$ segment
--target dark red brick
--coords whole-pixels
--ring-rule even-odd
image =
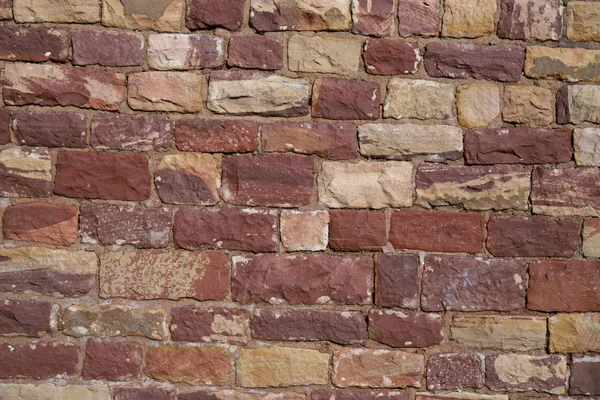
[[[372,277],[373,271],[373,258],[350,257],[338,258],[316,255],[297,255],[291,256],[280,254],[266,254],[268,255],[233,256],[232,294],[233,300],[245,304],[267,302],[278,304],[282,302],[293,304],[370,304],[373,287]]]
[[[405,211],[400,211],[392,213],[389,240],[395,249],[423,250],[428,251],[474,253],[482,253],[485,228],[485,222],[483,216],[479,214],[470,214],[451,212]]]
[[[488,230],[487,247],[491,254],[498,257],[572,257],[581,245],[581,222],[571,219],[560,219],[556,220],[546,216],[527,216],[493,215],[488,222]]]
[[[9,110],[3,109],[0,106],[0,145],[6,144],[10,142],[10,128],[11,114]]]
[[[83,364],[82,375],[84,379],[88,379],[116,381],[139,377],[142,363],[142,350],[140,345],[136,342],[105,342],[94,340],[88,340]]]
[[[382,390],[371,390],[349,389],[319,389],[311,391],[311,400],[408,400],[409,396],[407,391],[402,391],[396,390],[392,391]]]
[[[165,117],[157,115],[146,116],[142,115],[107,114],[94,117],[91,124],[91,146],[97,149],[127,150],[146,151],[164,151],[171,147],[173,139],[173,123]]]
[[[28,301],[5,300],[0,303],[0,335],[6,335],[29,336],[31,337],[40,336],[45,332],[50,332],[54,323],[52,315],[59,307],[46,302]]]
[[[394,254],[378,253],[375,258],[376,264],[376,292],[375,303],[380,306],[387,307],[398,307],[412,309],[418,309],[419,287],[419,261],[418,256],[409,254]]]
[[[65,62],[68,60],[70,44],[71,44],[71,34],[70,30],[53,27],[33,27],[14,25],[2,25],[0,28],[0,59],[10,61],[21,61],[42,62],[46,61]]]
[[[389,36],[391,28],[393,24],[394,8],[393,0],[357,0],[355,9],[353,9],[353,25],[352,32],[364,35],[377,36],[375,37]]]
[[[561,125],[570,124],[570,113],[568,95],[569,90],[568,85],[564,85],[557,90],[556,101],[556,123]]]
[[[404,37],[413,36],[438,36],[440,27],[440,3],[436,1],[420,0],[398,0],[398,29],[400,36]]]
[[[4,343],[0,344],[0,379],[6,379],[27,378],[40,380],[53,378],[59,375],[74,375],[77,371],[79,354],[79,348],[75,345],[70,343],[52,342],[33,342],[35,343],[19,344]]]
[[[379,251],[386,243],[386,222],[384,213],[375,211],[336,210],[330,212],[329,242],[330,247],[335,250],[346,251]]]
[[[174,240],[178,246],[190,250],[205,248],[219,248],[233,250],[241,250],[257,252],[272,252],[278,250],[277,223],[277,213],[273,211],[246,210],[235,208],[218,208],[206,209],[195,210],[187,209],[179,210],[175,217],[174,230]]]
[[[145,54],[144,39],[141,35],[111,31],[91,30],[82,30],[73,32],[73,64],[78,65],[91,65],[95,64],[103,66],[119,67],[136,66],[142,65]]]
[[[571,372],[569,384],[569,394],[574,395],[600,395],[600,356],[573,357],[571,368]]]
[[[16,141],[20,145],[29,146],[82,148],[86,147],[87,125],[87,120],[86,115],[82,113],[60,112],[17,112],[13,114],[13,121],[12,125]]]
[[[567,261],[549,261],[545,260],[531,263],[529,271],[529,284],[527,309],[548,312],[600,312],[600,291],[596,288],[600,287],[600,261],[571,260]]]
[[[466,159],[469,164],[550,164],[565,163],[571,161],[573,153],[572,144],[572,131],[568,129],[540,129],[524,127],[512,128],[476,129],[467,131],[464,140],[464,144]]]
[[[247,312],[243,310],[224,308],[217,308],[213,307],[206,309],[196,308],[198,307],[185,306],[171,309],[171,338],[175,341],[204,342],[221,339],[229,340],[236,339],[245,339],[247,330],[249,323],[249,316]]]
[[[229,42],[229,46],[228,65],[232,67],[268,70],[277,70],[283,68],[283,62],[285,46],[283,42],[275,38],[264,36],[232,36]]]
[[[229,120],[180,119],[176,121],[175,130],[175,138],[177,148],[182,151],[193,151],[215,153],[229,153],[252,152],[258,150],[259,138],[260,124],[253,121]]]
[[[440,343],[443,337],[442,328],[442,316],[438,314],[430,314],[419,312],[413,312],[386,310],[372,310],[369,314],[369,336],[373,339],[392,347],[405,348],[418,348],[432,346]]]
[[[251,325],[252,337],[260,340],[283,341],[327,341],[343,345],[352,344],[364,344],[367,337],[367,325],[364,318],[360,312],[349,312],[306,310],[282,310],[260,309],[255,312]]]
[[[244,20],[245,0],[221,0],[217,1],[211,0],[191,0],[188,4],[189,9],[187,15],[187,20],[186,27],[192,30],[219,27],[234,31],[238,30],[241,26]]]
[[[468,353],[446,354],[433,354],[429,359],[427,365],[427,389],[432,390],[448,390],[468,388],[482,388],[484,384],[484,377],[482,359],[479,355]]]
[[[313,117],[317,117],[336,120],[375,120],[379,118],[379,114],[381,99],[381,91],[378,83],[366,81],[334,78],[317,78],[313,88],[313,98],[312,109]]]
[[[222,166],[222,190],[224,200],[230,204],[256,206],[268,206],[291,207],[309,205],[312,196],[314,182],[313,175],[313,163],[310,157],[294,155],[262,155],[260,156],[234,156],[223,161]]]
[[[174,395],[166,390],[157,388],[133,388],[115,387],[115,400],[174,400]]]
[[[111,200],[124,200],[137,201],[147,199],[150,195],[150,174],[148,168],[148,159],[142,154],[117,154],[86,152],[59,152],[57,162],[54,192],[58,195],[69,197]]]
[[[367,73],[375,75],[394,75],[413,74],[418,71],[421,61],[420,51],[417,43],[398,40],[386,39],[369,39],[365,45],[364,57]]]

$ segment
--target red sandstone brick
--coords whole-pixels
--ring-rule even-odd
[[[413,312],[386,310],[371,310],[369,314],[369,335],[372,339],[392,347],[405,348],[418,348],[432,346],[440,343],[443,337],[442,330],[442,316],[438,314],[430,314],[419,312]]]
[[[401,40],[383,39],[371,39],[366,42],[365,47],[364,56],[367,73],[375,75],[398,75],[413,74],[418,71],[421,61],[421,57],[419,47],[416,42],[406,42]]]
[[[253,152],[258,149],[259,139],[260,124],[254,121],[230,120],[212,120],[190,119],[182,119],[176,121],[175,130],[175,138],[177,148],[182,151],[193,151],[215,153],[234,153]]]
[[[343,251],[378,251],[386,244],[386,228],[385,213],[374,211],[361,211],[339,210],[330,212],[330,231],[329,244],[332,249]]]
[[[419,287],[419,261],[418,256],[409,254],[398,254],[378,253],[375,258],[376,264],[376,292],[375,303],[380,306],[387,307],[398,307],[412,309],[418,309]]]
[[[86,115],[82,113],[60,112],[14,112],[12,125],[16,141],[20,145],[29,146],[82,148],[86,147],[87,127],[87,119]]]
[[[83,365],[82,374],[84,379],[89,379],[115,381],[125,380],[140,376],[140,371],[142,363],[142,350],[140,345],[136,342],[109,342],[93,340],[88,340]]]
[[[186,27],[192,30],[197,29],[203,29],[217,27],[222,27],[229,30],[235,31],[240,28],[244,19],[244,12],[245,0],[221,0],[217,1],[211,0],[192,0],[188,2],[189,10],[187,16]]]
[[[50,332],[55,323],[53,315],[55,308],[51,303],[32,301],[3,300],[0,304],[0,335],[30,336],[34,337],[39,336],[45,332]]]
[[[0,344],[0,379],[8,379],[27,378],[40,380],[53,378],[59,375],[74,375],[77,371],[78,366],[79,350],[78,346],[71,343],[51,342],[34,342],[26,344],[4,343]]]
[[[379,113],[381,101],[381,92],[379,83],[365,81],[334,78],[317,78],[313,88],[313,95],[312,112],[314,117],[337,120],[375,120],[379,118]]]
[[[19,61],[42,62],[47,61],[62,62],[66,62],[68,58],[71,39],[71,33],[69,30],[55,27],[33,27],[14,25],[4,25],[0,27],[0,59],[10,61]]]
[[[117,67],[138,66],[143,64],[143,59],[145,55],[145,44],[143,36],[132,33],[124,33],[112,31],[81,30],[73,33],[73,63],[76,65],[95,65]]]
[[[283,62],[285,46],[283,42],[275,38],[264,36],[233,36],[229,42],[229,54],[227,62],[229,66],[249,69],[276,70],[283,68]]]

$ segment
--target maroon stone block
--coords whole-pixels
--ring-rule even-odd
[[[467,353],[449,354],[433,354],[429,359],[427,365],[427,390],[447,390],[471,388],[482,388],[484,384],[483,360],[479,355]]]
[[[54,307],[51,303],[32,301],[3,300],[0,304],[0,335],[28,336],[32,337],[41,336],[43,333],[52,331],[53,318],[52,316]]]
[[[381,101],[381,93],[379,83],[358,80],[354,80],[335,78],[316,78],[313,90],[313,100],[312,109],[313,117],[317,117],[336,120],[375,120],[379,118],[379,112]]]
[[[596,356],[573,357],[571,368],[571,372],[569,384],[569,394],[574,395],[600,395],[600,357],[596,355]]]
[[[405,348],[420,348],[435,345],[440,343],[443,337],[442,330],[442,316],[438,314],[430,314],[419,312],[396,311],[390,310],[371,310],[369,314],[369,337],[377,341],[392,347]]]
[[[59,375],[73,375],[77,373],[79,353],[79,347],[71,343],[51,342],[35,342],[35,345],[28,343],[24,344],[8,343],[4,343],[0,344],[0,379],[18,379],[20,378],[40,380],[53,378]]]
[[[140,376],[142,361],[142,347],[136,342],[106,342],[94,340],[88,340],[86,347],[85,356],[83,364],[82,375],[84,379],[104,380],[113,381],[126,380]]]
[[[353,23],[352,32],[364,35],[380,37],[389,35],[393,21],[394,9],[393,0],[358,0],[354,3],[357,5],[353,12]]]
[[[562,38],[563,28],[562,10],[563,4],[561,0],[505,0],[500,3],[501,9],[497,33],[500,38],[522,40],[553,40],[557,41]]]
[[[232,120],[213,120],[191,119],[181,119],[176,121],[175,128],[175,138],[177,148],[182,151],[193,151],[215,153],[229,153],[252,152],[258,150],[259,138],[260,124],[254,121]]]
[[[81,30],[73,32],[73,64],[78,65],[97,65],[115,67],[119,67],[138,66],[143,64],[143,59],[145,55],[144,42],[144,38],[140,35],[132,33],[126,33],[110,31],[90,30]]]
[[[175,398],[173,394],[163,389],[155,388],[134,388],[116,387],[114,392],[115,400],[172,400]]]
[[[226,308],[218,308],[212,307],[208,309],[203,309],[189,306],[173,308],[171,311],[172,318],[171,323],[171,338],[176,341],[203,342],[211,341],[214,336],[223,337],[227,339],[246,339],[245,333],[238,330],[230,329],[223,329],[222,326],[235,326],[243,330],[248,324],[249,316],[246,311]]]
[[[418,309],[419,289],[419,261],[418,256],[410,254],[396,254],[378,253],[375,258],[376,264],[376,295],[375,302],[378,306],[389,307],[396,307],[414,309]]]
[[[188,4],[189,9],[187,15],[186,24],[187,28],[192,30],[199,29],[203,29],[219,27],[234,31],[240,29],[244,19],[245,0],[221,0],[217,1],[211,0],[191,0]]]
[[[398,29],[400,36],[404,37],[413,36],[437,36],[440,28],[440,1],[418,0],[398,0]]]
[[[329,244],[332,249],[342,251],[379,251],[386,243],[386,227],[385,214],[381,212],[371,211],[338,210],[330,212]]]
[[[319,389],[311,391],[311,400],[408,400],[409,396],[407,391],[403,391],[395,390],[391,391],[383,390],[348,389],[347,389]]]
[[[277,70],[283,68],[283,62],[285,47],[283,42],[275,38],[264,36],[232,36],[229,42],[229,53],[227,62],[229,66],[242,68],[268,70]]]
[[[92,119],[91,128],[91,146],[97,149],[125,150],[144,151],[164,151],[171,147],[173,139],[173,123],[168,119],[162,116],[156,115],[147,116],[141,115],[108,114],[96,116]]]
[[[0,145],[6,144],[10,142],[10,130],[11,112],[8,110],[0,108]]]
[[[87,119],[86,115],[82,113],[62,112],[15,112],[13,115],[13,121],[12,125],[16,141],[19,145],[45,147],[56,147],[85,148],[87,137]]]
[[[365,45],[364,57],[367,73],[375,75],[396,75],[413,74],[418,71],[421,61],[419,46],[416,42],[406,42],[401,40],[385,39],[368,39]]]
[[[0,59],[10,61],[19,61],[42,62],[46,61],[65,62],[68,60],[70,44],[71,44],[71,34],[70,30],[54,27],[34,27],[14,25],[2,25],[0,28]]]

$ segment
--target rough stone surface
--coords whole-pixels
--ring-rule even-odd
[[[429,161],[455,160],[461,157],[463,149],[463,134],[460,128],[447,125],[427,125],[405,124],[398,125],[382,124],[365,124],[358,127],[359,135],[360,151],[362,155],[375,158],[396,159],[410,159],[415,157],[422,156]]]
[[[71,34],[69,30],[57,28],[29,27],[0,26],[0,59],[10,61],[22,61],[41,62],[45,61],[64,62],[68,60]]]
[[[362,41],[357,39],[351,39],[331,37],[294,35],[290,39],[288,45],[288,68],[293,71],[316,73],[354,73],[359,70],[362,47]]]
[[[527,262],[515,259],[491,259],[478,257],[446,255],[426,255],[425,260],[424,274],[422,280],[422,308],[426,311],[442,311],[446,310],[469,311],[483,311],[487,310],[506,311],[521,309],[525,307],[525,294],[527,283]]]
[[[496,84],[485,82],[459,86],[456,91],[456,97],[457,115],[460,125],[469,128],[474,128],[487,127],[499,118],[501,109],[500,100],[500,87]]]
[[[328,354],[309,349],[276,347],[270,348],[242,349],[240,357],[236,362],[238,383],[243,387],[282,387],[304,385],[320,385],[327,384],[329,380],[328,370],[330,358]]]
[[[585,356],[583,357],[573,357],[571,369],[571,374],[569,384],[569,394],[574,395],[600,395],[600,356]]]
[[[135,30],[154,30],[164,32],[175,32],[180,31],[181,26],[185,13],[184,0],[154,0],[150,3],[145,0],[102,0],[102,24],[106,26],[123,28]]]
[[[229,66],[243,68],[269,70],[276,70],[283,68],[283,63],[285,47],[285,43],[278,39],[266,36],[233,36],[229,41],[228,57],[227,62]]]
[[[568,313],[559,313],[549,318],[548,325],[550,339],[549,346],[551,352],[566,353],[600,352],[600,314]]]
[[[496,20],[497,2],[494,0],[488,0],[478,1],[475,6],[470,0],[445,0],[445,5],[442,32],[442,36],[473,38],[490,35],[494,33],[496,28],[495,24]]]
[[[554,164],[570,162],[573,154],[572,144],[572,133],[570,129],[541,129],[520,127],[514,128],[479,129],[470,130],[465,133],[464,141],[466,161],[470,164]]]
[[[546,317],[524,316],[480,315],[455,315],[452,320],[451,331],[452,339],[462,345],[479,349],[488,349],[508,351],[525,351],[540,350],[546,348]]]
[[[193,151],[215,153],[234,153],[252,152],[258,150],[260,124],[254,121],[229,120],[178,119],[175,125],[175,139],[177,148],[182,151]]]
[[[113,111],[119,109],[120,105],[125,99],[125,76],[120,74],[92,69],[50,64],[30,64],[8,63],[4,69],[4,78],[3,95],[6,105],[71,106]]]
[[[409,309],[417,309],[419,300],[419,258],[415,255],[403,254],[377,253],[375,257],[376,269],[376,278],[375,285],[376,289],[375,304],[384,307],[397,307]]]
[[[430,390],[447,390],[469,388],[481,388],[484,384],[483,358],[476,354],[467,353],[449,354],[441,353],[432,355],[429,359],[427,365],[427,388]]]
[[[203,105],[201,91],[203,84],[203,77],[191,72],[146,71],[146,72],[135,73],[128,76],[128,102],[131,108],[135,110],[148,111],[161,111],[187,113],[202,111]]]
[[[83,148],[86,146],[87,124],[87,119],[86,115],[82,113],[60,112],[15,112],[12,117],[12,128],[17,143],[24,146]]]
[[[144,200],[150,196],[151,187],[150,176],[148,169],[148,159],[142,154],[119,154],[84,152],[62,151],[58,154],[54,190],[55,194],[67,197],[112,200],[126,200],[135,201]]]
[[[33,203],[29,203],[19,204],[5,208],[2,227],[4,239],[21,241],[42,243],[60,246],[69,246],[75,243],[78,239],[78,233],[77,229],[78,221],[78,208],[71,206],[65,206],[31,202]]]
[[[221,308],[212,308],[204,309],[187,306],[174,308],[171,311],[171,338],[176,341],[203,342],[238,340],[242,340],[246,339],[249,328],[249,316],[246,311],[233,309]]]
[[[10,128],[11,120],[11,111],[0,108],[0,145],[8,144],[11,140]]]
[[[416,179],[417,202],[425,206],[454,204],[461,205],[470,210],[489,210],[516,209],[527,210],[531,187],[530,172],[520,167],[506,166],[478,167],[432,164],[423,164],[418,168]]]
[[[193,0],[188,3],[188,10],[186,22],[186,27],[191,30],[212,28],[219,27],[234,31],[239,30],[244,20],[244,10],[245,0],[222,0],[218,1],[206,0]]]
[[[95,23],[100,21],[100,7],[98,1],[92,0],[13,0],[13,9],[14,19],[20,23],[38,23],[43,22],[66,23]]]
[[[371,39],[366,41],[364,54],[366,70],[369,74],[378,75],[394,75],[413,74],[418,71],[422,59],[418,44],[414,42],[407,42],[399,40],[381,39]]]
[[[407,207],[412,205],[413,201],[412,177],[413,171],[413,164],[406,162],[371,163],[362,161],[358,163],[334,162],[324,162],[318,176],[318,182],[319,200],[332,208],[372,208],[379,209],[387,207]]]
[[[438,35],[440,28],[440,2],[435,1],[417,0],[398,0],[398,29],[400,36],[404,37],[413,36],[424,36],[429,37]]]
[[[136,307],[105,305],[87,307],[75,305],[65,309],[62,315],[62,330],[67,335],[76,337],[91,336],[102,338],[122,336],[140,336],[156,340],[162,340],[168,337],[168,330],[166,320],[166,311],[158,309],[144,309]]]
[[[578,166],[600,166],[600,153],[595,150],[600,144],[600,129],[594,128],[582,128],[574,130],[574,146],[576,162]]]
[[[521,354],[504,354],[495,356],[486,356],[486,386],[493,390],[499,391],[503,390],[518,391],[536,390],[537,391],[557,394],[561,394],[565,393],[565,385],[567,365],[566,357],[554,355],[546,356],[533,356]]]
[[[68,385],[66,386],[50,384],[9,384],[0,384],[0,396],[7,400],[15,400],[24,399],[33,400],[60,399],[69,400],[73,399],[82,400],[111,400],[111,396],[107,385]]]
[[[332,390],[328,389],[318,389],[311,392],[312,400],[408,400],[408,396],[407,392],[396,390],[374,390],[352,389],[336,389]]]
[[[403,348],[418,348],[432,346],[440,343],[443,337],[442,328],[442,316],[438,314],[429,314],[418,312],[395,311],[394,310],[371,310],[369,314],[369,337],[374,340],[392,347]]]
[[[118,387],[117,387],[114,390],[115,400],[174,400],[175,395],[171,392],[162,389],[149,387],[147,388]]]
[[[373,263],[372,258],[353,257],[335,258],[325,256],[268,254],[267,255],[233,256],[232,296],[233,300],[243,304],[267,302],[273,304],[370,304],[372,296],[373,276]],[[261,276],[265,279],[257,281],[255,276]]]
[[[334,355],[333,370],[333,382],[336,387],[388,388],[421,387],[421,379],[424,374],[424,355],[391,350],[369,349],[346,349],[339,349]]]
[[[145,41],[143,36],[136,34],[105,31],[80,30],[73,33],[73,64],[78,65],[97,65],[117,67],[139,66],[143,64],[143,59],[145,55]]]
[[[177,212],[174,225],[174,239],[178,246],[190,250],[212,247],[233,250],[239,250],[259,252],[272,252],[278,249],[277,230],[277,214],[273,211],[262,211],[251,209],[223,208],[199,210],[183,209]]]
[[[600,40],[600,26],[597,24],[600,19],[600,3],[595,2],[575,1],[570,1],[566,7],[566,35],[569,40],[576,41],[596,41]]]
[[[286,251],[322,251],[326,249],[329,238],[329,225],[330,217],[328,211],[307,211],[285,210],[281,212],[280,227],[281,240]]]
[[[529,46],[527,49],[527,57],[525,63],[525,75],[530,78],[539,79],[555,78],[571,82],[600,82],[600,72],[597,67],[597,60],[600,55],[600,51],[580,48],[553,48],[541,46]]]
[[[5,300],[0,303],[0,335],[5,336],[19,336],[38,337],[56,328],[56,320],[54,315],[58,307],[50,303],[24,300],[25,301],[9,300]]]
[[[212,155],[199,153],[182,154],[170,155],[163,157],[158,165],[154,175],[155,184],[158,194],[162,201],[166,203],[179,204],[210,205],[217,203],[219,199],[220,177],[217,163]]]
[[[251,0],[250,13],[250,23],[258,32],[272,31],[293,30],[302,31],[306,30],[313,31],[322,31],[349,30],[351,22],[351,0],[311,0],[307,1],[299,0]]]
[[[306,394],[288,391],[284,392],[263,391],[255,389],[251,389],[247,391],[226,390],[212,391],[203,391],[187,393],[181,393],[179,396],[179,400],[268,400],[281,399],[285,398],[287,400],[307,400]]]
[[[379,251],[386,243],[386,219],[384,213],[375,211],[336,210],[330,212],[329,245],[332,249],[340,251]]]
[[[309,115],[309,99],[310,93],[309,80],[305,78],[294,79],[275,75],[260,75],[251,73],[229,72],[213,72],[210,77],[207,109],[219,114],[272,116],[291,117]]]
[[[0,0],[0,20],[4,20],[11,19],[13,18],[12,5],[12,0]]]
[[[222,300],[228,295],[229,289],[230,265],[229,257],[225,253],[217,251],[192,252],[178,251],[147,251],[145,252],[116,252],[104,254],[101,258],[102,267],[99,274],[100,288],[100,296],[105,298],[120,297],[137,300],[152,299],[174,299],[191,298],[202,301],[211,300]]]
[[[312,111],[313,117],[317,117],[336,120],[357,120],[361,119],[372,120],[378,119],[381,100],[381,95],[380,86],[378,83],[366,81],[335,78],[316,78],[313,89]]]
[[[600,103],[598,102],[598,98],[600,91],[600,86],[592,85],[570,85],[567,89],[565,104],[566,111],[565,120],[561,123],[566,123],[570,122],[576,124],[584,122],[600,123]]]
[[[508,0],[501,3],[501,10],[498,25],[498,36],[507,39],[530,40],[552,40],[557,41],[561,39],[563,29],[562,10],[563,6],[561,0]]]
[[[600,292],[596,289],[600,283],[600,262],[596,261],[573,260],[571,261],[538,261],[531,264],[529,272],[528,309],[549,312],[600,312]]]
[[[455,102],[454,87],[452,84],[423,80],[412,80],[397,78],[392,78],[388,83],[386,99],[384,105],[384,117],[388,118],[403,119],[407,118],[424,120],[427,119],[437,119],[442,120],[451,118],[454,114]]]
[[[437,393],[419,392],[416,395],[416,399],[419,400],[507,400],[509,399],[508,395],[504,394],[499,394],[493,395],[478,393],[473,393],[462,391],[456,392],[439,392]]]
[[[479,214],[473,214],[418,211],[399,211],[392,213],[389,237],[390,243],[398,250],[403,249],[446,252],[475,253],[483,253],[483,241],[485,229],[485,222],[483,216]]]
[[[142,363],[142,350],[140,345],[135,342],[103,342],[95,340],[88,340],[86,344],[85,356],[82,369],[82,375],[84,379],[89,379],[115,381],[125,380],[140,376],[140,371]]]
[[[492,46],[473,44],[465,44],[432,42],[428,44],[424,60],[425,68],[430,77],[468,78],[496,80],[503,82],[515,82],[520,79],[525,60],[525,50],[519,46],[510,46],[500,45]]]
[[[593,218],[591,219],[586,219],[584,223],[582,236],[583,238],[583,244],[582,248],[583,254],[587,257],[591,257],[600,258],[600,219]]]
[[[554,114],[555,110],[554,97],[551,90],[539,87],[526,85],[512,85],[505,87],[504,94],[504,105],[502,114],[504,121],[508,122],[517,123],[528,124],[528,126],[548,126],[554,122]]]
[[[46,294],[57,294],[72,297],[80,296],[88,293],[95,285],[95,278],[98,266],[98,258],[93,252],[56,250],[36,247],[20,247],[22,248],[8,249],[0,248],[0,292],[15,292],[20,293],[28,291]]]
[[[12,379],[23,378],[35,379],[39,380],[44,379],[54,378],[60,375],[66,376],[76,374],[77,370],[79,348],[75,344],[63,342],[36,342],[35,345],[10,343],[5,342],[0,345],[0,379]]]
[[[353,22],[352,31],[354,33],[379,37],[388,36],[393,25],[394,9],[394,4],[393,0],[377,0],[373,1],[365,0],[352,0],[352,18]]]
[[[218,67],[224,65],[225,51],[225,45],[223,37],[194,34],[187,35],[185,34],[153,34],[148,36],[148,53],[147,60],[149,65],[152,69],[165,70],[186,70]]]
[[[172,211],[165,208],[146,208],[142,206],[129,206],[114,204],[94,203],[92,204],[83,204],[80,209],[79,230],[82,243],[108,245],[132,245],[137,248],[163,248],[168,246],[172,224]]]
[[[282,341],[327,341],[342,345],[355,344],[365,344],[367,336],[367,323],[360,312],[314,311],[260,309],[255,312],[251,326],[252,337],[259,340]]]
[[[91,136],[90,140],[91,146],[96,149],[105,150],[109,149],[114,150],[155,151],[163,151],[171,148],[172,140],[173,123],[166,118],[162,116],[155,115],[151,116],[117,114],[119,115],[104,115],[96,116],[92,119],[91,126]]]

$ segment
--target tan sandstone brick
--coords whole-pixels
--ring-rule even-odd
[[[102,0],[102,23],[107,26],[118,27],[128,29],[147,30],[154,30],[164,32],[175,32],[180,31],[185,11],[184,0],[130,0],[126,1],[118,0]]]
[[[553,48],[542,46],[528,46],[525,64],[525,75],[531,78],[538,79],[556,78],[570,82],[600,82],[600,71],[596,68],[597,60],[600,55],[600,50],[591,50],[580,48]]]
[[[361,40],[323,36],[309,36],[295,35],[290,40],[288,46],[288,63],[289,69],[293,71],[317,73],[334,73],[338,74],[349,73],[353,73],[359,71],[362,46]]]
[[[175,72],[149,71],[129,75],[128,80],[128,102],[131,108],[135,110],[150,111],[185,112],[199,112],[203,107],[203,103],[201,93],[203,82],[203,76],[190,72]]]
[[[4,400],[22,400],[20,399],[34,400],[111,400],[109,389],[106,385],[97,384],[88,386],[84,385],[71,385],[63,386],[46,383],[37,385],[33,384],[15,384],[9,383],[7,384],[0,384],[0,397]]]
[[[530,126],[538,126],[542,127],[550,125],[554,120],[554,113],[555,107],[554,100],[554,96],[551,90],[544,88],[534,86],[520,85],[505,86],[504,95],[504,100],[503,117],[504,121],[509,122],[527,124]]]
[[[560,313],[550,317],[549,322],[550,341],[549,342],[551,352],[566,353],[575,353],[596,352],[600,352],[600,313]]]
[[[392,78],[388,84],[386,97],[384,105],[384,117],[388,118],[403,119],[407,118],[422,119],[446,119],[451,118],[454,114],[454,105],[455,101],[454,86],[450,84],[424,80],[413,80],[397,78]]]
[[[444,14],[442,29],[443,36],[473,38],[489,35],[495,32],[495,16],[497,9],[497,4],[495,0],[487,0],[479,1],[475,4],[470,0],[446,0]]]
[[[13,0],[13,9],[14,17],[17,22],[25,23],[53,22],[58,23],[95,23],[100,21],[100,7],[97,0]]]
[[[568,1],[566,8],[566,35],[569,40],[576,41],[600,41],[600,3],[587,1]]]
[[[469,128],[474,128],[487,127],[500,117],[500,87],[492,83],[484,82],[460,86],[456,89],[456,96],[458,119],[460,125]]]
[[[329,213],[326,211],[304,211],[286,210],[281,213],[280,227],[282,244],[287,251],[321,251],[326,249],[328,243],[329,229]]]

